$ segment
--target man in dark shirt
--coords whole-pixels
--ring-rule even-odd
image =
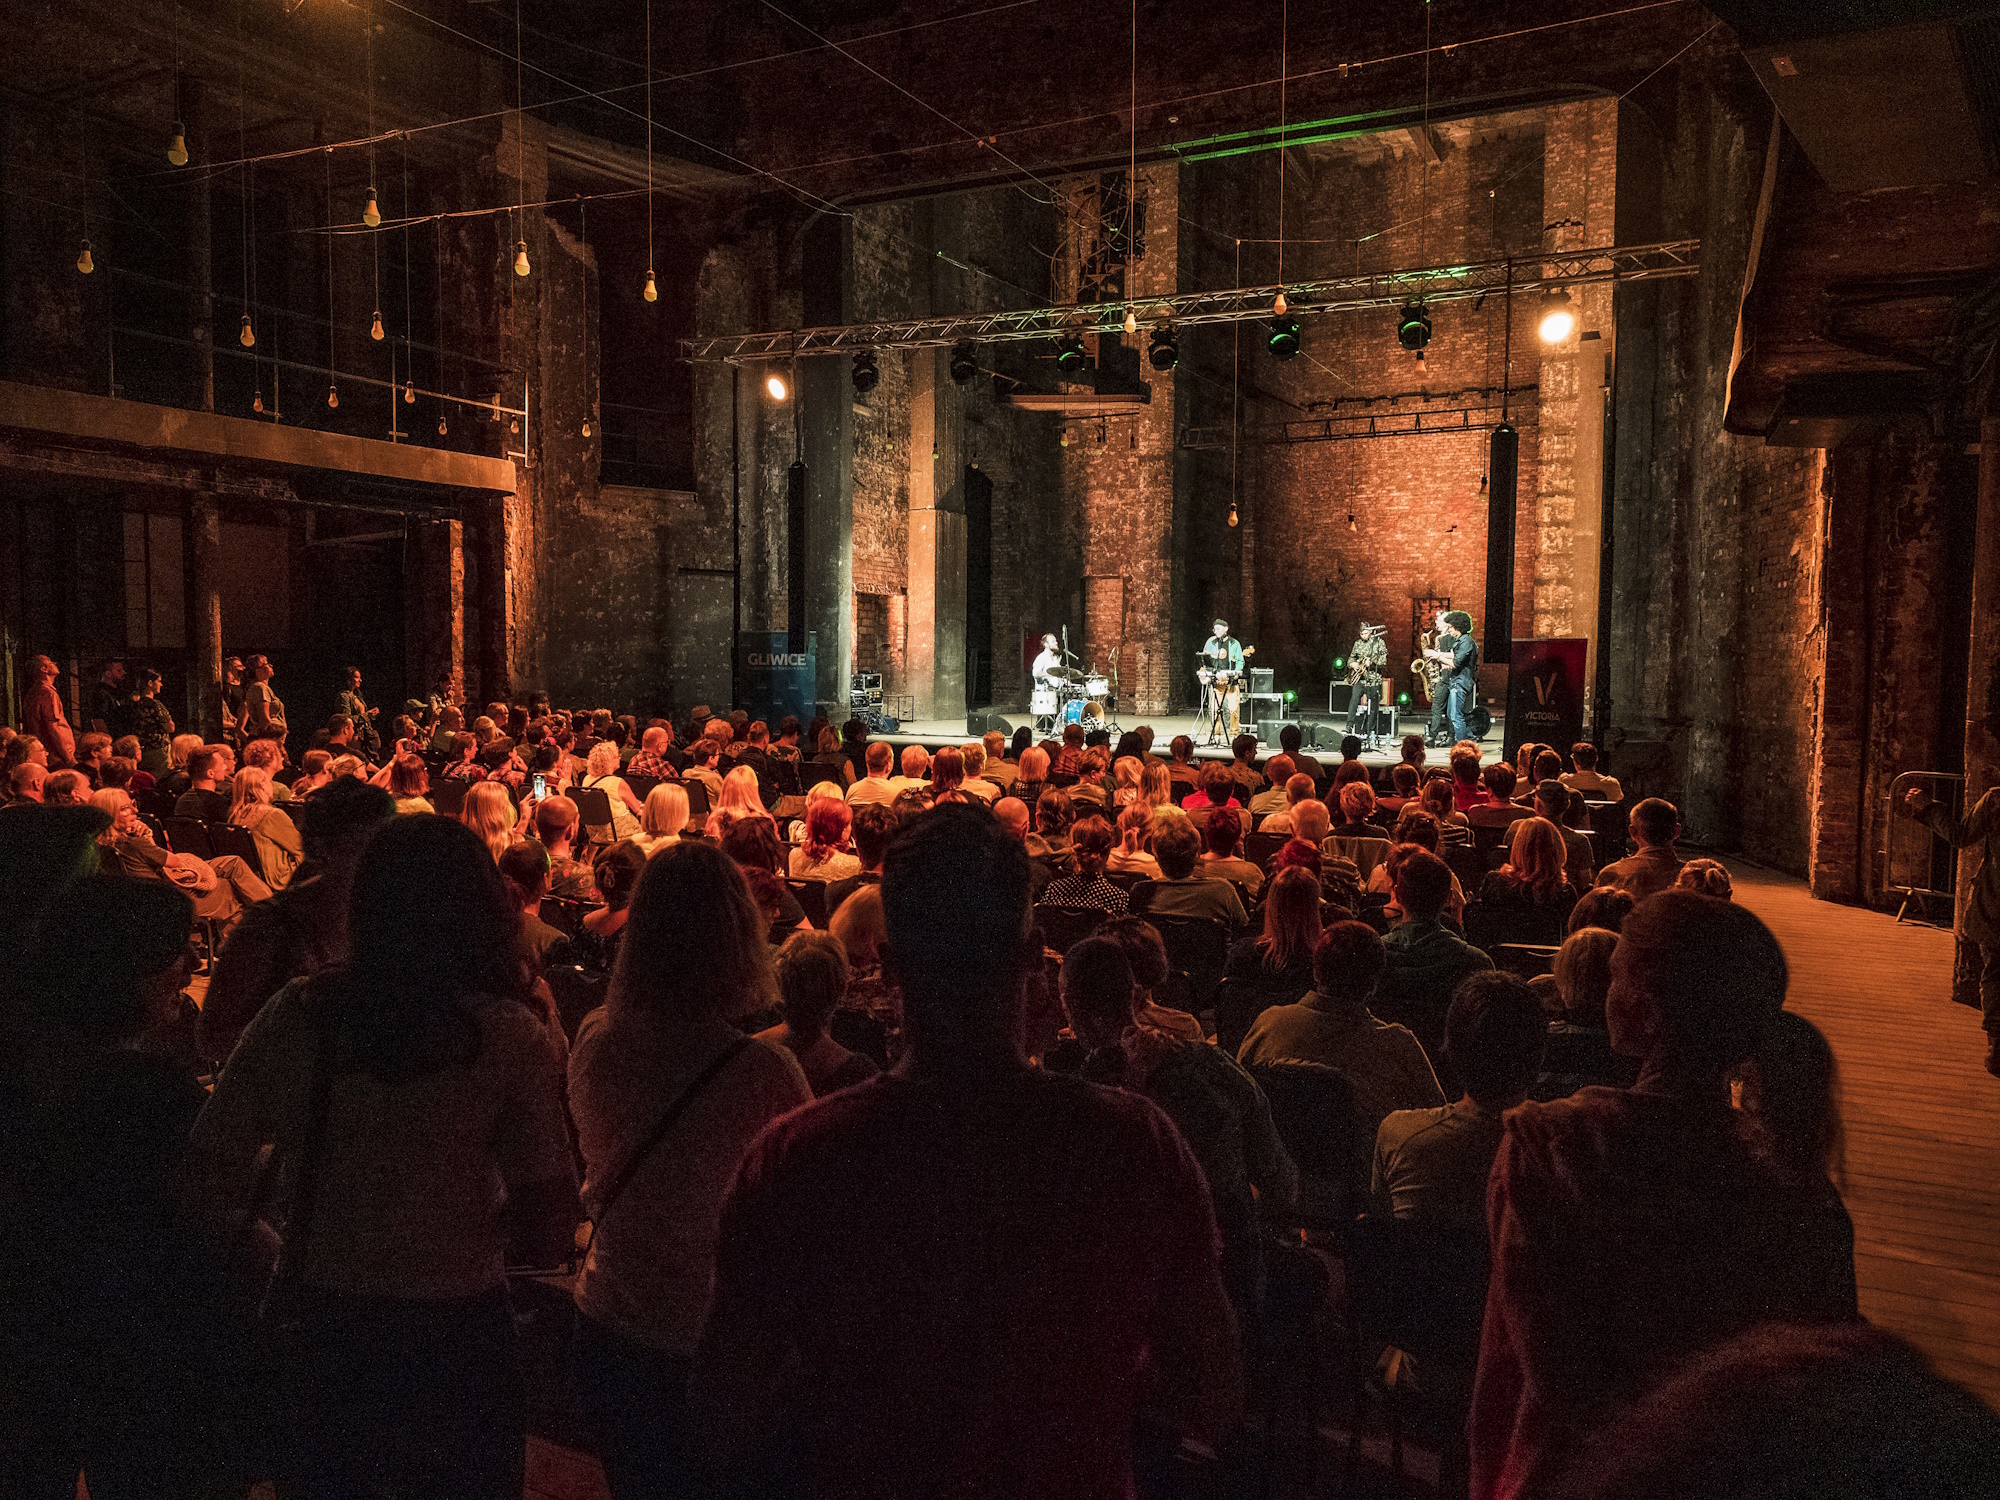
[[[1216,1224],[1199,1168],[1167,1117],[1143,1098],[1032,1070],[1019,1052],[1023,980],[1040,955],[1029,945],[1028,860],[1020,846],[977,809],[946,805],[899,832],[883,869],[887,970],[903,996],[906,1067],[793,1111],[767,1128],[748,1152],[722,1214],[711,1311],[695,1362],[691,1398],[698,1425],[747,1492],[1034,1495],[1118,1498],[1133,1493],[1133,1434],[1141,1412],[1171,1430],[1212,1441],[1230,1429],[1241,1405],[1241,1361],[1220,1271]]]
[[[1633,855],[1607,863],[1597,874],[1596,884],[1625,890],[1637,901],[1674,886],[1683,862],[1673,846],[1681,831],[1677,809],[1664,799],[1646,798],[1633,807],[1631,818],[1632,837],[1639,847]]]
[[[230,793],[218,789],[218,780],[226,775],[227,747],[204,745],[190,752],[186,764],[190,780],[190,787],[175,803],[175,815],[210,822],[227,822],[232,801]]]
[[[1446,668],[1436,690],[1444,697],[1446,715],[1454,738],[1461,741],[1473,738],[1468,728],[1468,713],[1476,696],[1479,652],[1471,637],[1472,619],[1465,611],[1453,610],[1437,615],[1438,643],[1436,649],[1426,650],[1423,655]]]
[[[106,663],[99,681],[92,686],[89,711],[92,729],[115,740],[130,731],[130,707],[132,695],[127,680],[127,668],[122,660],[114,659]]]
[[[1451,995],[1468,974],[1494,967],[1487,955],[1441,924],[1442,915],[1451,898],[1452,874],[1442,858],[1418,848],[1403,856],[1394,881],[1394,896],[1406,919],[1383,938],[1389,963],[1374,1011],[1384,1019],[1398,1022],[1413,1031],[1433,1058],[1440,1055],[1444,1038],[1444,1022]],[[1444,1079],[1449,1094],[1453,1080]]]
[[[1317,783],[1324,773],[1317,758],[1302,750],[1303,738],[1300,726],[1296,724],[1286,724],[1280,729],[1279,740],[1283,753],[1292,763],[1295,773],[1307,774]]]

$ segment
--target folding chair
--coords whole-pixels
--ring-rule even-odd
[[[1271,861],[1290,839],[1290,833],[1267,833],[1254,831],[1247,835],[1245,842],[1244,858],[1268,873]]]
[[[803,879],[787,879],[787,885],[814,929],[824,930],[828,927],[829,919],[826,903],[826,881]]]
[[[234,856],[242,859],[249,868],[268,883],[269,875],[265,869],[261,854],[249,830],[232,824],[209,825],[207,831],[211,850],[210,859],[220,856]]]
[[[586,831],[590,842],[594,844],[607,845],[615,841],[614,835],[613,812],[608,795],[603,788],[580,788],[573,788],[573,797],[578,808],[580,820]]]
[[[198,819],[176,816],[171,816],[162,820],[162,828],[170,851],[208,859],[213,857],[213,849],[209,835],[209,826]]]
[[[457,818],[462,812],[469,784],[463,781],[450,779],[433,779],[428,797],[436,812],[442,816]]]
[[[1089,936],[1106,921],[1108,914],[1102,908],[1039,904],[1034,907],[1034,919],[1041,926],[1045,946],[1059,953],[1065,953],[1078,942]]]
[[[1227,925],[1212,918],[1159,915],[1148,913],[1146,918],[1160,933],[1166,948],[1170,970],[1187,976],[1193,1001],[1191,1014],[1211,1008],[1226,966],[1229,935]]]

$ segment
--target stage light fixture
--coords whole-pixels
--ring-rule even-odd
[[[1334,661],[1333,666],[1336,672],[1345,670],[1346,664],[1345,659],[1337,657]]]
[[[1559,343],[1567,339],[1574,330],[1576,321],[1571,297],[1565,288],[1554,288],[1542,300],[1539,322],[1539,336],[1545,343]]]
[[[1066,374],[1074,374],[1083,370],[1087,362],[1082,339],[1073,332],[1065,334],[1058,339],[1056,362],[1060,371]]]
[[[1432,334],[1432,325],[1423,304],[1414,302],[1402,307],[1398,319],[1397,335],[1400,345],[1406,350],[1419,353],[1427,346]]]
[[[1154,330],[1149,340],[1148,361],[1155,370],[1172,371],[1178,362],[1176,335],[1170,326],[1163,326]]]
[[[185,126],[180,120],[173,123],[170,141],[166,154],[169,163],[177,167],[185,166],[190,159],[185,140]]]
[[[1267,345],[1271,354],[1277,359],[1286,360],[1294,358],[1301,350],[1298,319],[1287,316],[1272,318],[1268,326]]]
[[[379,209],[376,190],[371,186],[368,191],[367,197],[362,216],[363,222],[369,227],[378,227],[383,220]]]
[[[81,249],[76,262],[76,270],[83,275],[91,275],[94,270],[94,262],[90,242],[86,238],[82,243]]]
[[[764,384],[767,395],[774,401],[783,402],[788,396],[788,387],[785,381],[780,375],[774,373],[768,376]]]
[[[241,317],[239,336],[239,344],[245,348],[254,347],[255,343],[255,336],[250,315],[246,311]]]
[[[950,377],[955,384],[964,385],[971,381],[978,373],[975,348],[971,340],[960,340],[953,346],[948,366]]]
[[[858,395],[864,395],[875,388],[880,379],[876,353],[872,350],[863,350],[853,354],[851,376],[853,388]]]
[[[1410,701],[1408,693],[1404,692],[1397,695],[1397,701],[1399,705],[1407,705]]]

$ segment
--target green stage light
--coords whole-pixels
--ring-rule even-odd
[[[1407,705],[1410,701],[1409,693],[1399,693],[1397,699],[1398,705]]]
[[[1422,351],[1431,339],[1432,325],[1423,304],[1414,302],[1402,308],[1398,316],[1398,340],[1404,349],[1414,352]]]
[[[1287,691],[1284,695],[1285,702],[1296,702],[1297,695],[1295,691]]]
[[[1336,658],[1333,664],[1335,671],[1344,670],[1346,665],[1344,658]]]
[[[1283,315],[1271,318],[1267,325],[1267,347],[1274,357],[1281,360],[1289,360],[1300,352],[1299,322],[1297,318]]]

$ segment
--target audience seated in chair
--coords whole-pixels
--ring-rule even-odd
[[[1381,1121],[1393,1111],[1436,1107],[1446,1102],[1423,1046],[1407,1028],[1380,1019],[1369,1009],[1386,967],[1384,941],[1362,922],[1342,921],[1326,927],[1313,957],[1314,990],[1299,1001],[1266,1009],[1256,1018],[1238,1053],[1238,1061],[1253,1069],[1269,1064],[1295,1062],[1330,1067],[1349,1083],[1355,1114],[1354,1160],[1367,1162]]]
[[[1248,917],[1236,887],[1225,880],[1206,879],[1196,873],[1201,838],[1186,818],[1172,818],[1154,830],[1154,854],[1163,874],[1144,888],[1144,911],[1164,916],[1203,918],[1218,921],[1233,935],[1248,925]]]
[[[1587,742],[1579,742],[1571,747],[1572,772],[1559,777],[1564,785],[1594,800],[1617,802],[1623,800],[1623,791],[1617,779],[1598,772],[1599,755],[1595,746]]]
[[[1300,865],[1289,865],[1273,874],[1262,907],[1262,934],[1237,940],[1230,948],[1225,969],[1226,988],[1217,1004],[1216,1043],[1234,1057],[1256,1017],[1272,1006],[1299,1002],[1313,990],[1313,958],[1322,934],[1322,896],[1317,872]]]
[[[1726,901],[1733,899],[1733,887],[1727,868],[1718,861],[1710,858],[1698,858],[1684,862],[1676,878],[1675,887]]]
[[[90,804],[113,820],[98,840],[123,874],[136,879],[160,880],[176,886],[193,901],[197,918],[228,926],[250,907],[269,898],[272,892],[259,873],[238,856],[223,854],[206,860],[160,848],[139,816],[129,794],[112,788],[92,794]]]
[[[1371,894],[1389,896],[1385,914],[1392,926],[1404,920],[1405,914],[1394,898],[1394,876],[1407,848],[1419,848],[1441,857],[1443,844],[1440,827],[1435,816],[1421,806],[1408,806],[1398,817],[1389,853],[1374,869],[1364,888]],[[1443,914],[1444,920],[1462,931],[1466,899],[1457,875],[1451,876],[1451,893]]]
[[[1029,1069],[1018,1051],[1022,981],[1039,956],[1028,947],[1027,859],[1017,844],[976,811],[946,806],[899,833],[884,869],[890,960],[904,996],[911,1055],[907,1072],[842,1091],[767,1129],[744,1160],[724,1211],[711,1310],[692,1381],[699,1429],[712,1437],[722,1469],[758,1493],[838,1491],[862,1476],[887,1493],[1130,1493],[1137,1398],[1143,1385],[1152,1416],[1200,1441],[1215,1442],[1234,1425],[1243,1389],[1236,1334],[1218,1262],[1210,1198],[1188,1149],[1152,1104]],[[784,1463],[791,1473],[758,1475],[756,1466]]]
[[[1639,1058],[1619,1056],[1612,1048],[1606,1012],[1617,933],[1590,926],[1570,933],[1554,959],[1552,980],[1561,1002],[1561,1017],[1551,1023],[1543,1072],[1529,1096],[1542,1101],[1566,1098],[1587,1086],[1631,1087],[1638,1079]]]
[[[1489,957],[1442,923],[1452,894],[1452,873],[1440,858],[1418,848],[1402,845],[1393,879],[1395,904],[1405,916],[1384,938],[1388,965],[1375,1008],[1378,1014],[1408,1027],[1434,1056],[1441,1047],[1446,1008],[1460,981],[1473,972],[1493,967]]]
[[[629,840],[649,857],[675,845],[684,836],[691,814],[686,788],[675,781],[662,781],[647,793],[639,831]]]
[[[1264,1287],[1266,1219],[1281,1225],[1289,1214],[1297,1193],[1297,1173],[1273,1126],[1269,1106],[1248,1074],[1223,1050],[1152,1027],[1136,1013],[1137,986],[1123,947],[1113,939],[1090,937],[1071,948],[1062,965],[1061,998],[1073,1032],[1088,1052],[1081,1071],[1085,1080],[1149,1097],[1172,1120],[1203,1171],[1221,1237],[1223,1278],[1245,1333],[1259,1325]]]
[[[1074,873],[1056,876],[1042,890],[1037,902],[1055,906],[1098,909],[1114,915],[1124,915],[1129,900],[1125,891],[1105,878],[1106,863],[1112,851],[1113,833],[1111,826],[1100,814],[1082,817],[1071,831],[1071,851],[1075,866]]]
[[[889,843],[900,824],[894,813],[884,806],[878,804],[858,808],[852,814],[851,839],[857,867],[854,873],[829,882],[826,894],[826,908],[830,918],[847,898],[862,885],[879,884],[881,868]],[[1021,832],[1025,834],[1026,810],[1017,800],[1007,799],[1019,813],[1002,812],[1003,821],[1018,819]]]
[[[235,774],[229,823],[248,832],[258,855],[259,872],[273,891],[281,891],[289,885],[304,856],[300,832],[289,816],[273,809],[270,773],[262,766],[249,765]]]
[[[1674,886],[1683,863],[1674,845],[1681,831],[1678,812],[1672,804],[1660,798],[1646,798],[1632,808],[1630,822],[1632,836],[1638,847],[1633,855],[1605,864],[1597,874],[1597,885],[1623,889],[1637,902]]]
[[[1205,878],[1229,881],[1254,901],[1263,885],[1265,876],[1261,868],[1240,856],[1247,818],[1235,807],[1226,806],[1211,810],[1202,830],[1204,847],[1197,870]]]
[[[1527,984],[1513,975],[1483,970],[1464,979],[1453,994],[1446,1017],[1442,1063],[1465,1090],[1461,1098],[1446,1106],[1393,1112],[1383,1120],[1376,1137],[1371,1192],[1375,1210],[1401,1220],[1484,1232],[1487,1178],[1500,1143],[1503,1113],[1523,1100],[1542,1069],[1548,1025],[1540,1005]]]
[[[1258,825],[1255,831],[1269,835],[1288,835],[1295,832],[1294,819],[1297,807],[1304,802],[1315,798],[1315,784],[1310,776],[1302,772],[1294,772],[1283,784],[1282,805],[1269,812]]]
[[[843,799],[823,798],[809,805],[805,821],[805,839],[788,853],[789,878],[827,882],[847,879],[859,873],[861,866],[860,858],[847,847],[855,816]]]
[[[1535,815],[1556,825],[1566,847],[1565,875],[1571,886],[1579,894],[1592,888],[1595,872],[1595,852],[1589,837],[1569,824],[1572,801],[1579,799],[1553,775],[1537,782],[1529,807]],[[1523,818],[1514,822],[1503,834],[1503,843],[1511,859],[1513,845],[1532,818]]]
[[[1480,914],[1492,941],[1551,943],[1560,939],[1579,895],[1566,876],[1566,848],[1560,828],[1545,818],[1531,817],[1520,821],[1508,864],[1488,875],[1479,892]]]
[[[1639,1089],[1587,1088],[1567,1100],[1522,1105],[1508,1115],[1488,1194],[1494,1261],[1470,1432],[1474,1497],[1538,1496],[1596,1426],[1691,1358],[1764,1320],[1837,1321],[1856,1316],[1852,1240],[1830,1234],[1827,1180],[1810,1181],[1773,1151],[1757,1117],[1731,1106],[1730,1075],[1772,1041],[1785,996],[1786,966],[1777,942],[1759,920],[1738,907],[1686,892],[1668,891],[1640,902],[1617,939],[1607,1013],[1613,1048],[1643,1058]]]
[[[1286,795],[1286,785],[1296,772],[1295,764],[1289,755],[1279,754],[1268,759],[1263,768],[1263,775],[1266,785],[1249,799],[1247,811],[1254,818],[1262,818],[1285,809],[1290,805]]]
[[[876,1076],[879,1070],[869,1057],[849,1051],[827,1033],[828,1025],[845,998],[851,972],[841,941],[825,931],[796,932],[776,951],[774,966],[782,1023],[757,1033],[758,1040],[786,1048],[798,1062],[815,1097],[821,1097]]]
[[[205,744],[189,752],[186,764],[189,781],[187,789],[178,795],[174,810],[176,816],[195,818],[205,822],[227,822],[232,799],[229,792],[222,789],[232,776],[234,769],[234,753],[227,745]]]
[[[1200,1021],[1185,1009],[1157,1003],[1172,971],[1166,944],[1158,929],[1141,917],[1130,915],[1105,922],[1093,935],[1117,943],[1124,952],[1140,991],[1135,1011],[1147,1025],[1194,1042],[1205,1036]]]
[[[1630,893],[1615,887],[1598,885],[1582,893],[1571,913],[1566,931],[1571,935],[1587,928],[1600,928],[1616,933],[1636,904]]]
[[[1117,825],[1118,845],[1109,853],[1107,872],[1156,880],[1162,874],[1157,860],[1151,851],[1159,808],[1140,800],[1119,813]]]

